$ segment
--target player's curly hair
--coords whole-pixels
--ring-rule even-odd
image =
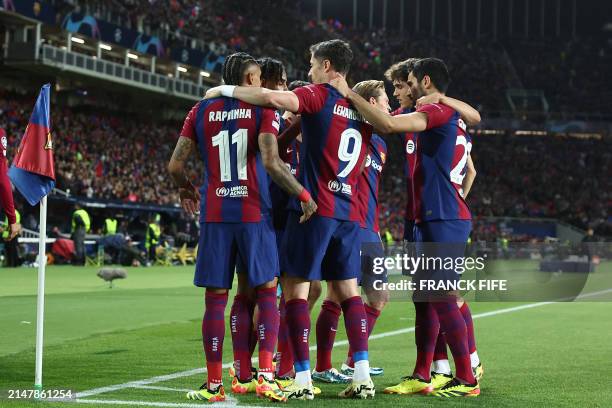
[[[262,82],[264,81],[268,84],[276,84],[282,80],[283,73],[286,72],[284,66],[282,62],[276,59],[269,57],[259,58],[256,62],[260,65],[261,71],[261,78]]]
[[[228,56],[223,64],[222,77],[225,84],[230,85],[239,85],[242,81],[245,71],[253,64],[257,64],[255,58],[248,54],[243,52],[238,52]]]
[[[413,70],[416,63],[419,59],[417,58],[410,58],[399,62],[392,65],[388,68],[384,74],[386,79],[391,82],[397,80],[406,82],[408,78],[409,73]]]

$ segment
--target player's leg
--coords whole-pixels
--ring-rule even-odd
[[[322,272],[324,278],[340,303],[344,317],[344,321],[349,344],[353,351],[353,357],[355,369],[351,384],[338,396],[353,398],[367,398],[375,396],[375,389],[369,371],[367,321],[365,310],[357,282],[357,278],[360,274],[360,265],[359,250],[360,246],[359,233],[360,228],[358,223],[347,221],[337,221],[337,226],[334,231],[333,236],[327,249],[325,268]]]
[[[415,342],[417,354],[413,373],[403,378],[401,382],[384,390],[385,393],[406,395],[417,394],[429,394],[434,390],[431,383],[430,372],[437,336],[439,332],[439,322],[435,310],[424,293],[415,290],[413,294],[413,302],[415,310]],[[423,237],[422,231],[411,221],[406,221],[404,235],[404,250],[407,255],[413,257],[417,254],[429,255],[426,250],[430,248],[422,244],[427,237]],[[422,278],[427,278],[426,271],[420,270],[414,271],[410,270],[403,272],[411,275],[418,288],[418,283]]]
[[[257,287],[257,305],[259,312],[257,316],[257,330],[259,346],[258,357],[259,367],[256,392],[260,396],[264,396],[275,401],[285,401],[286,397],[275,381],[273,361],[273,355],[278,339],[279,322],[280,318],[276,300],[277,280],[275,279]]]
[[[277,352],[278,357],[277,360],[277,378],[281,381],[286,381],[294,377],[295,373],[293,368],[294,362],[290,341],[289,333],[286,318],[286,303],[284,295],[282,293],[279,303],[280,320],[279,329],[279,336]],[[286,382],[282,384],[287,386]]]
[[[231,287],[236,258],[236,248],[234,238],[234,226],[215,223],[204,223],[201,228],[194,282],[196,286],[207,288],[205,294],[205,311],[202,323],[202,333],[207,369],[207,381],[196,391],[192,391],[187,394],[188,399],[206,400],[211,402],[226,400],[222,382],[222,366],[223,344],[225,333],[225,310],[228,298],[228,291]],[[216,257],[208,257],[209,253],[215,253]]]
[[[431,304],[437,314],[440,324],[440,330],[444,333],[445,339],[452,353],[456,369],[455,378],[440,389],[435,391],[433,395],[444,396],[477,396],[480,392],[479,386],[473,374],[471,366],[466,323],[457,303],[459,297],[458,293],[441,291]],[[423,230],[428,242],[433,242],[435,255],[442,259],[450,258],[455,259],[462,258],[465,254],[465,244],[472,224],[468,221],[455,221],[442,221],[424,222],[418,226]],[[429,272],[430,277],[436,280],[443,280],[449,283],[455,282],[460,279],[460,275],[452,268],[439,268]]]
[[[329,383],[340,383],[345,384],[351,382],[351,378],[337,371],[332,365],[332,352],[337,330],[339,320],[342,310],[339,301],[334,293],[333,286],[328,283],[326,297],[322,304],[316,324],[316,336],[317,350],[316,367],[312,374],[313,380]],[[324,266],[326,261],[324,258]]]
[[[257,310],[257,339],[259,343],[259,350],[258,354],[259,366],[256,390],[258,395],[276,401],[284,401],[286,398],[274,380],[273,354],[278,340],[279,320],[279,314],[276,301],[277,287],[277,281],[279,273],[278,254],[271,220],[264,218],[261,222],[242,224],[240,237],[237,238],[238,250],[246,266],[249,287],[255,288]],[[251,326],[249,321],[248,337],[251,332]]]
[[[384,249],[379,234],[370,230],[362,228],[360,231],[361,241],[361,275],[360,284],[366,297],[366,301],[364,305],[367,320],[368,332],[368,339],[371,334],[378,318],[388,301],[389,297],[389,293],[385,286],[383,289],[379,284],[388,282],[386,271],[382,273],[377,273],[374,269],[374,258],[384,258],[385,254]],[[347,358],[340,371],[344,374],[352,376],[354,369],[354,362],[352,358],[353,350],[349,347]],[[370,367],[370,376],[382,375],[385,371],[381,368],[375,367]]]
[[[310,281],[321,281],[321,264],[333,232],[333,226],[334,220],[316,215],[304,224],[300,224],[297,213],[290,212],[288,218],[281,248],[281,268],[285,274],[281,279],[281,283],[286,304],[286,315],[292,317],[287,320],[288,331],[294,355],[295,383],[285,388],[288,398],[309,399],[314,399],[314,392],[311,378],[308,340],[311,327],[309,305],[307,301],[310,287]]]
[[[321,281],[311,281],[308,297],[309,309],[312,313],[312,311],[318,300],[321,297],[322,293],[322,286]]]
[[[234,377],[232,380],[232,392],[242,394],[255,391],[256,380],[253,376],[253,369],[251,361],[252,355],[250,348],[251,336],[253,321],[253,312],[255,305],[255,291],[249,287],[246,267],[242,261],[239,261],[238,272],[238,284],[237,293],[233,302],[230,314],[230,324],[234,357],[234,363],[232,368],[230,368],[230,376]]]
[[[470,354],[470,360],[473,373],[476,379],[479,383],[484,373],[484,370],[482,364],[479,359],[476,346],[475,335],[471,311],[467,303],[464,299],[460,299],[458,302],[459,309],[463,317],[466,324],[468,341],[468,346]]]
[[[441,388],[449,382],[453,377],[448,357],[446,340],[441,330],[438,337],[434,354],[434,360],[432,366],[432,384],[435,390]],[[470,309],[464,299],[460,298],[457,302],[460,311],[464,319],[467,328],[468,346],[470,354],[470,360],[473,373],[476,380],[480,382],[484,372],[483,367],[479,359],[476,348],[474,330],[471,313]]]
[[[440,330],[437,337],[434,351],[433,362],[431,368],[431,382],[434,389],[440,389],[450,381],[451,381],[453,377],[448,357],[446,340],[443,332]]]

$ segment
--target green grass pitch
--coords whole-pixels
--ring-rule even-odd
[[[198,405],[185,399],[183,390],[199,387],[205,375],[201,369],[204,365],[200,326],[203,307],[203,291],[192,286],[192,267],[159,267],[128,269],[128,278],[117,282],[113,290],[95,275],[96,268],[62,266],[50,266],[47,271],[44,368],[43,381],[45,389],[71,389],[85,393],[76,405],[85,407],[164,406],[190,407]],[[472,399],[444,400],[423,396],[403,397],[382,395],[382,388],[397,383],[401,376],[411,373],[415,357],[414,335],[410,331],[398,334],[390,332],[414,327],[414,311],[411,302],[394,299],[379,319],[370,344],[370,362],[385,369],[384,376],[375,378],[378,394],[373,401],[344,401],[335,397],[341,386],[321,385],[323,392],[313,403],[290,401],[290,405],[307,405],[321,407],[373,406],[386,407],[398,405],[431,407],[612,407],[612,306],[609,293],[582,302],[545,304],[533,302],[472,302],[478,350],[485,369],[481,397]],[[13,269],[1,268],[0,276],[0,407],[71,407],[70,403],[7,400],[7,389],[32,389],[34,374],[37,270],[25,268]],[[612,264],[603,264],[587,283],[583,294],[612,288]],[[251,396],[230,399],[225,405],[272,405]],[[346,355],[347,346],[341,343],[334,350],[334,364],[338,367]],[[231,341],[228,328],[224,348],[224,362],[231,362]],[[346,339],[341,321],[336,341]],[[505,313],[481,314],[506,309]],[[225,384],[228,391],[230,383],[226,377]]]

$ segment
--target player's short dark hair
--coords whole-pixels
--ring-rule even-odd
[[[406,82],[409,74],[413,69],[415,64],[418,60],[418,58],[410,58],[396,63],[392,65],[386,70],[384,74],[387,80],[391,81],[397,80]]]
[[[311,83],[307,81],[299,80],[295,80],[290,83],[289,82],[288,88],[291,92],[292,91],[297,88],[305,86],[311,85]]]
[[[283,72],[285,72],[285,68],[282,62],[276,59],[269,57],[265,57],[257,60],[257,62],[261,69],[261,80],[266,82],[277,83],[281,81]]]
[[[222,77],[225,84],[230,85],[239,85],[242,81],[245,71],[253,64],[257,64],[256,60],[249,54],[242,52],[238,52],[228,56],[223,64]]]
[[[382,95],[380,94],[385,91],[384,81],[374,80],[366,80],[358,83],[351,89],[367,101],[372,97],[377,98]]]
[[[353,53],[348,42],[337,39],[325,41],[311,45],[310,51],[314,57],[319,60],[329,60],[335,71],[345,75],[348,73],[353,57]]]
[[[445,93],[447,90],[451,80],[447,66],[441,59],[433,58],[423,58],[415,63],[412,72],[419,82],[426,76],[429,76],[433,84],[439,92]]]

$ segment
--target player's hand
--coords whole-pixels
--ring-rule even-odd
[[[417,109],[424,105],[431,104],[435,104],[440,103],[441,97],[442,99],[442,94],[437,92],[430,94],[422,97],[418,99],[416,103],[416,107]]]
[[[302,208],[303,214],[300,218],[299,222],[302,223],[306,222],[317,210],[318,206],[317,205],[312,198],[307,202],[301,202],[301,206]]]
[[[179,188],[179,194],[181,202],[181,205],[185,212],[193,216],[195,216],[199,210],[200,200],[200,193],[191,183],[189,187],[183,187]]]
[[[292,125],[297,119],[298,121],[299,116],[291,112],[287,112],[284,114],[284,118],[288,125]]]
[[[221,87],[219,86],[211,88],[209,88],[206,92],[204,98],[204,99],[208,99],[217,98],[222,96],[221,91]]]
[[[9,241],[15,238],[21,231],[21,224],[16,223],[10,225],[10,230]]]
[[[332,79],[329,83],[335,88],[336,88],[341,95],[346,98],[349,94],[351,90],[347,83],[346,78],[339,74],[336,74],[336,77]]]

